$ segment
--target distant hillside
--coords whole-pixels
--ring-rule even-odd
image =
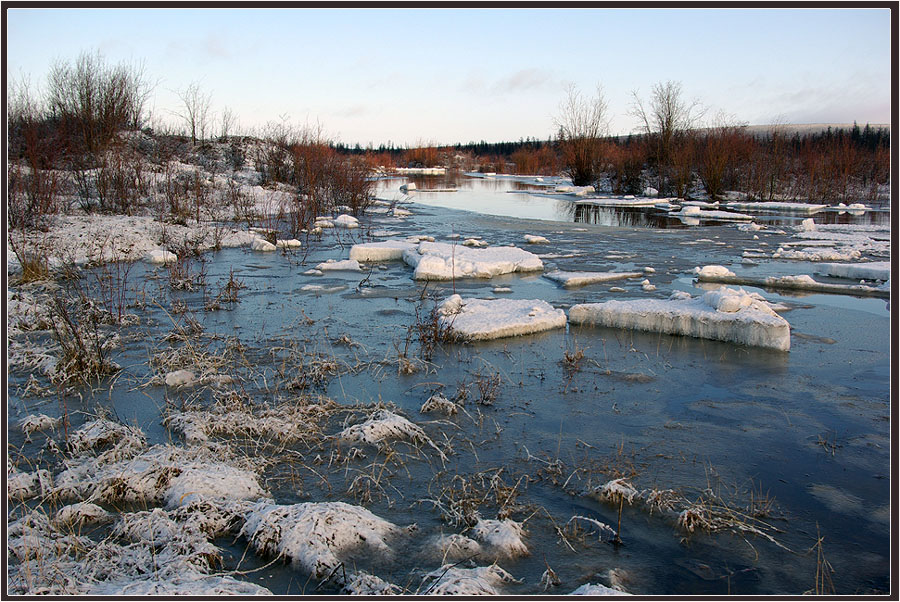
[[[814,124],[779,124],[757,125],[749,125],[746,129],[749,133],[756,134],[761,134],[768,133],[776,129],[780,132],[790,134],[798,133],[805,134],[812,134],[826,131],[829,127],[833,130],[851,130],[855,123],[816,123]],[[886,129],[889,133],[891,129],[891,124],[879,123],[871,123],[867,125],[872,129]],[[857,125],[862,129],[868,124],[857,122]]]

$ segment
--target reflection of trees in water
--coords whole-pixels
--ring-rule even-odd
[[[629,208],[601,207],[595,205],[582,203],[569,203],[571,207],[571,217],[573,222],[616,227],[644,227],[661,228],[684,227],[680,220],[661,215],[657,215],[645,210]]]

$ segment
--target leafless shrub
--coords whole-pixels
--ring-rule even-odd
[[[153,88],[146,79],[143,64],[132,65],[121,63],[115,66],[108,66],[100,54],[82,53],[73,64],[59,61],[52,66],[48,78],[48,104],[51,117],[59,123],[60,130],[71,144],[73,152],[97,155],[112,141],[121,129],[140,129],[144,119],[145,105]]]
[[[568,88],[566,97],[560,105],[560,111],[554,122],[558,131],[559,143],[566,172],[577,187],[592,184],[596,181],[601,163],[602,139],[608,133],[608,104],[604,96],[602,88],[598,84],[596,98],[584,99],[574,85]]]
[[[192,144],[196,145],[198,141],[205,141],[210,125],[210,115],[211,95],[203,91],[198,82],[192,82],[184,89],[176,92],[182,105],[178,111],[174,111],[175,116],[182,120],[189,131]]]

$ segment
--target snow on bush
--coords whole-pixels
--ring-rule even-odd
[[[161,503],[167,500],[174,504],[193,500],[197,497],[225,496],[236,499],[262,497],[262,490],[255,483],[256,478],[249,470],[223,457],[222,450],[200,447],[186,448],[169,445],[156,445],[140,453],[133,447],[126,449],[118,448],[116,454],[95,456],[84,454],[66,461],[67,468],[55,476],[52,494],[60,499],[90,500],[111,503],[128,502]],[[187,496],[192,487],[196,487],[196,496]],[[219,478],[226,479],[216,483]]]
[[[643,276],[643,272],[600,272],[578,271],[565,271],[555,270],[555,271],[544,273],[543,276],[558,283],[564,287],[569,288],[624,279],[637,278]]]
[[[293,403],[282,403],[275,407],[264,405],[251,405],[227,401],[216,404],[209,409],[190,409],[170,412],[163,421],[164,425],[181,433],[189,443],[205,442],[213,435],[271,439],[284,442],[299,441],[320,436],[321,432],[320,422],[334,411],[337,406],[333,401],[324,400],[320,403],[307,403],[300,401]]]
[[[399,240],[387,240],[385,241],[370,243],[364,243],[353,245],[350,250],[350,259],[362,262],[371,262],[397,260],[402,260],[404,252],[415,248],[416,244],[407,241]]]
[[[136,427],[132,427],[103,418],[99,418],[84,424],[69,435],[68,442],[68,448],[71,453],[76,454],[105,447],[109,448],[102,455],[104,462],[130,456],[137,451],[145,447],[146,439],[142,431]]]
[[[506,583],[518,583],[509,573],[495,564],[486,567],[462,568],[448,564],[426,574],[417,594],[424,595],[468,596],[485,595],[497,596],[502,594],[501,587]]]
[[[53,481],[51,473],[45,469],[40,469],[33,472],[19,472],[14,469],[7,472],[7,498],[22,501],[39,495],[44,496],[51,490]]]
[[[548,303],[542,300],[484,299],[463,299],[459,294],[450,296],[438,306],[439,320],[442,327],[449,329],[455,334],[471,340],[484,340],[529,334],[566,326],[566,316],[563,310],[554,308]]]
[[[432,538],[426,545],[426,554],[431,558],[438,558],[442,563],[451,562],[456,562],[461,560],[478,556],[482,553],[482,547],[478,542],[470,538],[460,534],[452,533],[454,534],[440,534]]]
[[[385,581],[379,577],[361,571],[349,575],[347,581],[342,588],[342,592],[354,596],[375,596],[398,595],[403,593],[402,589],[398,586]]]
[[[72,504],[66,505],[57,511],[53,519],[53,525],[58,528],[69,527],[79,527],[83,525],[109,522],[113,520],[113,515],[101,507],[91,502],[80,502]]]
[[[599,584],[586,583],[580,586],[568,595],[600,596],[615,596],[632,595],[626,592]]]
[[[585,324],[684,335],[776,349],[786,351],[790,349],[790,327],[786,320],[775,313],[765,301],[740,289],[723,288],[717,291],[711,291],[696,299],[675,294],[667,300],[646,299],[574,305],[569,311],[569,321],[574,324]]]
[[[37,431],[47,431],[56,429],[61,421],[57,418],[53,418],[44,414],[28,415],[19,422],[19,426],[26,435],[30,435]]]
[[[338,438],[345,440],[364,443],[379,446],[390,440],[404,440],[419,444],[426,444],[436,450],[442,459],[447,459],[445,455],[425,433],[422,429],[405,418],[387,410],[381,409],[376,412],[364,422],[348,427],[338,434]]]
[[[489,247],[481,249],[468,248],[447,243],[421,242],[418,246],[403,253],[403,260],[414,269],[414,279],[423,280],[448,280],[467,277],[488,278],[506,273],[539,271],[543,269],[543,264],[538,256],[515,247]]]
[[[512,558],[529,555],[529,550],[523,540],[524,534],[524,529],[521,523],[508,519],[499,520],[487,519],[479,519],[471,531],[477,539],[488,545],[493,553],[499,557]]]
[[[400,528],[363,508],[342,502],[313,502],[290,505],[277,505],[261,502],[251,508],[241,532],[255,549],[261,553],[280,556],[290,559],[318,579],[327,578],[349,553],[360,551],[381,556],[393,555],[387,541],[401,532]]]
[[[185,386],[192,384],[196,381],[196,376],[192,371],[184,370],[179,370],[167,373],[164,379],[166,386],[173,387]]]
[[[440,394],[436,393],[427,399],[420,408],[421,413],[439,412],[449,416],[457,414],[459,410],[459,405]]]

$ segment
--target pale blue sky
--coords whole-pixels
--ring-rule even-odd
[[[553,118],[570,82],[589,95],[602,82],[614,133],[629,133],[637,124],[628,113],[633,89],[646,98],[655,82],[679,80],[686,96],[708,106],[708,116],[722,110],[749,124],[841,122],[889,123],[891,115],[891,17],[888,9],[349,9],[8,9],[6,53],[9,78],[27,74],[40,85],[54,59],[72,60],[82,51],[99,50],[108,62],[142,61],[155,85],[154,119],[169,120],[178,100],[173,92],[196,80],[211,94],[214,112],[227,106],[237,113],[243,126],[259,126],[286,114],[294,124],[318,121],[329,134],[344,142],[414,144],[419,140],[444,143],[513,140],[528,136],[546,138],[554,133]]]

